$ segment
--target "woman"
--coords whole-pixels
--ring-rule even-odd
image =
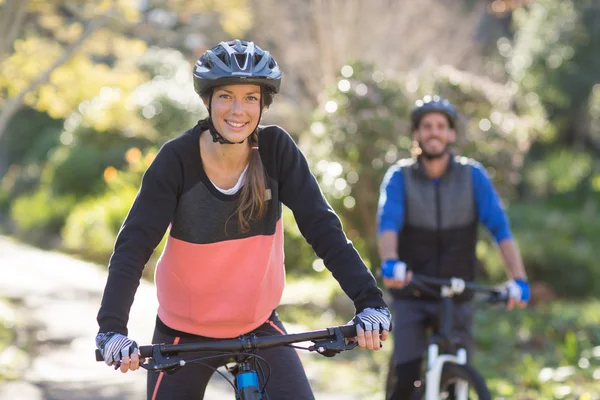
[[[261,116],[279,90],[281,75],[278,65],[269,53],[250,42],[236,40],[221,43],[201,56],[195,66],[194,86],[209,111],[209,117],[187,132],[165,144],[143,177],[139,193],[119,233],[109,267],[109,274],[98,318],[100,329],[96,341],[108,365],[119,365],[122,372],[139,369],[139,359],[136,343],[127,337],[128,315],[143,268],[171,223],[171,228],[166,246],[157,266],[156,279],[159,307],[153,343],[181,343],[233,337],[254,332],[274,335],[286,332],[275,311],[280,301],[285,282],[283,250],[282,202],[293,211],[301,232],[355,304],[359,347],[378,350],[380,340],[386,340],[390,324],[390,315],[374,279],[344,234],[339,220],[324,198],[303,156],[289,135],[278,126],[258,127]],[[291,348],[281,347],[260,352],[270,365],[272,374],[266,391],[270,399],[312,399],[313,395],[297,354]],[[214,369],[191,363],[173,375],[148,373],[148,399],[201,399]],[[225,361],[213,359],[213,368]]]

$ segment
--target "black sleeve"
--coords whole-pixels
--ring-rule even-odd
[[[100,332],[115,331],[126,335],[130,309],[144,268],[152,253],[163,237],[171,221],[182,186],[182,164],[180,159],[167,142],[161,149],[143,177],[141,186],[133,204],[119,232],[109,264],[109,273],[97,319],[100,326]]]
[[[386,305],[382,298],[382,292],[377,286],[373,276],[365,265],[352,243],[347,238],[342,228],[341,222],[325,198],[315,178],[311,172],[304,156],[289,135],[279,128],[275,135],[276,145],[277,175],[280,200],[292,210],[301,233],[314,250],[317,256],[323,259],[325,266],[329,269],[344,291],[354,303],[357,313],[369,307],[382,307]]]

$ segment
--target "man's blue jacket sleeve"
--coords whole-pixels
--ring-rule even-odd
[[[378,234],[389,230],[398,232],[402,229],[404,222],[405,205],[404,204],[404,180],[402,172],[399,166],[395,165],[389,168],[382,182],[380,189],[380,194],[377,217],[378,223]]]
[[[509,223],[502,203],[485,169],[481,164],[476,162],[472,165],[473,179],[473,187],[475,200],[479,219],[490,232],[495,239],[498,244],[506,239],[512,238]]]

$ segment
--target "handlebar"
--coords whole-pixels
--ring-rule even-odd
[[[356,338],[356,325],[343,325],[319,330],[276,336],[270,336],[242,335],[235,339],[226,339],[200,343],[176,344],[157,344],[140,346],[139,350],[141,358],[152,358],[150,365],[144,364],[144,368],[161,370],[180,365],[183,360],[174,356],[183,353],[206,351],[210,351],[248,353],[256,350],[288,345],[300,342],[311,341],[315,344],[307,349],[328,356],[332,356],[342,351],[352,349],[358,345],[354,342],[346,343],[345,338]],[[96,349],[96,361],[104,361],[100,351]]]
[[[446,297],[451,297],[466,292],[476,292],[488,294],[486,301],[491,302],[505,302],[508,298],[508,292],[505,288],[501,288],[482,285],[456,278],[444,279],[415,274],[412,278],[409,284],[434,296],[439,298]],[[432,285],[440,289],[441,290],[433,290]],[[446,287],[446,293],[443,292]]]

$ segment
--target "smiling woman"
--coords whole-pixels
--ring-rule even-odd
[[[249,335],[281,335],[285,329],[276,312],[285,284],[282,209],[283,203],[292,210],[303,235],[354,303],[356,310],[357,338],[360,347],[378,351],[390,328],[390,314],[373,277],[344,233],[339,219],[324,198],[303,155],[287,132],[277,126],[259,126],[262,114],[280,88],[281,72],[272,56],[251,42],[235,41],[221,43],[201,56],[194,69],[194,85],[210,114],[194,127],[163,146],[145,174],[137,197],[120,231],[110,263],[108,279],[98,317],[100,328],[96,343],[108,365],[119,365],[122,372],[139,369],[137,343],[127,337],[128,315],[143,267],[170,225],[170,230],[164,251],[156,267],[156,282],[159,305],[153,343],[188,343]],[[213,371],[228,361],[228,355],[218,355],[202,364],[190,364],[173,376],[151,371],[148,375],[147,399],[201,399]],[[271,369],[269,384],[264,391],[265,399],[314,399],[301,363],[293,348],[279,347],[260,353]]]
[[[212,97],[208,97],[208,94],[203,97],[206,106],[211,108],[211,118],[216,130],[226,139],[234,143],[241,143],[257,128],[261,115],[261,88],[257,85],[227,85],[229,86],[217,87],[213,92]]]

